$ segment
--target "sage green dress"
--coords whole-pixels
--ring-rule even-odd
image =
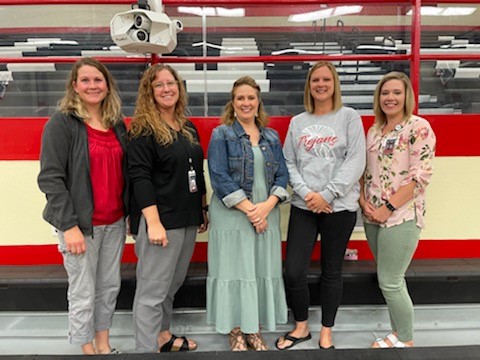
[[[207,323],[214,324],[217,332],[226,334],[236,327],[240,327],[243,333],[257,333],[260,325],[263,330],[275,330],[277,324],[285,324],[287,320],[287,309],[285,292],[282,274],[280,216],[280,212],[277,205],[268,215],[268,230],[262,234],[257,233],[245,214],[235,208],[228,209],[214,193],[210,205],[210,225],[208,251],[207,308]],[[263,153],[258,147],[253,147],[254,164],[253,204],[268,199]]]

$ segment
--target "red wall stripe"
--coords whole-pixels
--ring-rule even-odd
[[[46,120],[45,118],[4,118],[0,120],[0,160],[38,160],[40,149],[42,131]]]
[[[432,125],[437,138],[437,156],[480,156],[480,147],[478,143],[478,135],[480,131],[480,114],[453,115],[425,115]],[[39,160],[40,143],[42,130],[47,118],[0,118],[0,160]],[[199,130],[202,146],[206,152],[212,129],[220,123],[218,117],[192,117],[191,119]],[[269,125],[278,131],[282,140],[284,139],[288,128],[290,117],[280,116],[272,116]],[[362,116],[366,131],[373,122],[373,116]]]
[[[0,246],[0,265],[46,265],[61,264],[63,260],[57,249],[57,245],[51,244],[47,245],[30,245],[8,246]],[[478,258],[480,253],[480,240],[453,239],[451,240],[421,240],[414,256],[415,259],[468,258]],[[359,260],[372,260],[373,257],[366,241],[360,241],[356,240],[349,243],[349,248],[358,250]],[[192,262],[207,262],[207,242],[197,242],[194,253],[192,258]],[[122,260],[123,263],[135,263],[136,261],[133,244],[126,244]],[[313,251],[312,259],[319,260],[319,242],[317,242]],[[283,258],[285,255],[285,249],[286,243],[282,242]]]

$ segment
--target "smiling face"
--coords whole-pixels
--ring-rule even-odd
[[[259,104],[259,99],[257,90],[249,85],[239,85],[234,91],[233,102],[232,100],[233,107],[239,121],[244,122],[255,121],[255,117],[258,112]]]
[[[162,69],[155,74],[155,77],[151,84],[153,91],[154,98],[160,111],[165,110],[174,110],[177,103],[179,99],[179,91],[178,84],[175,78],[171,72],[167,69]]]
[[[380,91],[379,100],[380,108],[384,113],[386,117],[387,121],[391,121],[402,120],[404,116],[405,112],[405,102],[406,96],[404,83],[400,80],[396,79],[392,79],[384,83]]]
[[[315,103],[320,103],[331,102],[333,106],[334,87],[334,77],[330,69],[326,66],[321,66],[312,73],[309,81],[311,95]]]
[[[108,91],[108,87],[107,82],[102,72],[95,67],[88,65],[83,65],[78,70],[77,77],[73,84],[73,88],[87,108],[100,106],[107,95]]]

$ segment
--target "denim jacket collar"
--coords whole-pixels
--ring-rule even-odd
[[[240,138],[247,135],[244,129],[241,125],[237,119],[235,119],[232,127],[233,127],[234,130],[237,136]]]
[[[232,126],[237,136],[240,138],[244,136],[249,137],[245,130],[238,120],[236,118]],[[260,133],[260,138],[264,138],[264,128],[259,126],[258,126]]]

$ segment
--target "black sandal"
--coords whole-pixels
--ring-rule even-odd
[[[185,336],[179,337],[176,336],[172,334],[172,336],[169,341],[160,347],[160,352],[178,352],[191,351],[195,350],[198,346],[195,346],[191,348],[189,347],[187,338]],[[182,344],[180,347],[174,345],[175,340],[177,339],[179,338],[183,339]]]

